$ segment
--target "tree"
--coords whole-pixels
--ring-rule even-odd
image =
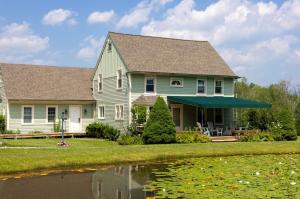
[[[143,139],[146,144],[167,143],[172,143],[176,141],[176,132],[175,125],[172,118],[171,113],[167,105],[162,97],[158,97],[151,111],[148,119],[145,126],[144,131],[142,135]]]
[[[295,122],[293,117],[292,112],[290,108],[286,107],[287,108],[282,109],[278,116],[278,121],[280,122],[281,126],[281,130],[282,130],[281,134],[282,140],[297,140],[297,134],[295,130]]]
[[[299,99],[295,110],[295,125],[298,136],[300,136],[300,101]]]

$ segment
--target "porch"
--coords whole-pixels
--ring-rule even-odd
[[[248,100],[231,97],[213,97],[191,96],[168,96],[167,100],[172,112],[173,120],[176,126],[177,131],[189,130],[197,127],[204,131],[211,136],[228,136],[232,135],[232,131],[236,129],[242,129],[247,127],[240,127],[236,126],[236,122],[234,114],[236,108],[271,108],[272,104],[263,103],[251,100]]]

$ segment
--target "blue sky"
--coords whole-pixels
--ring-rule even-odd
[[[249,81],[265,85],[283,80],[288,80],[294,85],[300,84],[300,0],[261,1],[231,0],[214,1],[210,0],[145,0],[75,1],[44,1],[34,0],[20,1],[14,0],[6,1],[0,0],[0,62],[21,63],[28,63],[71,66],[87,66],[94,67],[105,37],[108,31],[113,31],[138,34],[210,41],[225,60],[238,75],[246,77]]]

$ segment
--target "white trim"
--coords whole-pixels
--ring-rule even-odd
[[[206,96],[207,94],[207,80],[202,78],[197,78],[196,81],[196,95],[199,96]],[[204,81],[204,93],[198,93],[198,81],[200,80]]]
[[[82,132],[82,114],[83,116],[82,111],[82,105],[69,105],[68,115],[68,119],[66,120],[70,120],[68,122],[68,129],[65,130],[68,132],[70,132],[71,123],[70,125],[71,121],[70,116],[71,114],[71,110],[70,112],[72,106],[73,107],[80,107],[80,127],[79,131]]]
[[[177,131],[182,131],[183,129],[183,104],[170,104],[172,116],[173,119],[173,109],[176,108],[180,108],[180,124],[179,128],[175,126]]]
[[[115,120],[124,120],[124,106],[125,108],[124,104],[115,104]],[[117,114],[117,106],[121,107],[122,105],[123,108],[122,117],[119,117],[118,119]]]
[[[216,78],[218,79],[214,79],[214,89],[213,87],[214,91],[214,95],[217,96],[224,96],[224,79],[222,79]],[[222,93],[216,93],[215,91],[216,85],[216,81],[221,81],[222,91]]]
[[[128,91],[129,89],[128,96],[129,99],[128,100],[129,105],[128,103],[128,123],[131,124],[132,122],[132,116],[131,112],[132,106],[131,100],[132,96],[132,88],[131,75],[132,74],[128,73],[128,87],[129,85]]]
[[[7,100],[7,113],[6,117],[7,121],[7,128],[6,126],[7,130],[10,130],[10,114],[9,103]]]
[[[21,108],[21,125],[30,125],[34,124],[34,105],[22,105]],[[31,123],[24,123],[24,108],[27,107],[31,107],[32,109],[32,116]]]
[[[213,111],[214,117],[214,121],[215,125],[224,125],[224,118],[225,120],[224,113],[224,108],[214,108],[214,113]],[[216,109],[221,109],[222,113],[222,123],[216,123]]]
[[[147,95],[156,95],[156,91],[157,83],[156,76],[145,76],[144,81],[144,94]],[[147,79],[153,79],[154,85],[154,91],[152,92],[147,92],[146,89],[147,83],[146,85]]]
[[[123,73],[122,69],[117,69],[117,73],[116,71],[117,75],[116,88],[118,90],[122,90],[123,88]],[[120,77],[121,81],[121,87],[117,87],[119,86],[118,81]],[[119,75],[119,71],[121,71],[121,74],[119,78]]]
[[[46,105],[46,122],[44,123],[48,124],[52,124],[55,122],[48,122],[48,108],[50,107],[54,107],[55,109],[55,121],[58,117],[58,105]]]
[[[184,86],[184,78],[181,78],[171,77],[170,80],[170,87],[179,88],[183,88]],[[181,81],[181,85],[173,85],[171,84],[173,80],[174,81],[175,80],[177,80]]]
[[[98,107],[98,119],[103,120],[105,119],[105,105],[103,104],[99,104]],[[103,117],[100,117],[100,107],[103,107]]]
[[[97,87],[98,93],[101,93],[103,90],[103,74],[101,73],[99,74],[98,75]],[[100,74],[101,76],[101,91],[99,88],[100,78]]]

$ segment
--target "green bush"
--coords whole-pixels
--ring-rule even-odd
[[[249,132],[244,134],[240,137],[240,141],[243,142],[262,142],[273,141],[275,140],[272,133],[268,132],[250,131]]]
[[[14,130],[5,130],[5,131],[1,133],[3,134],[20,134],[21,133],[20,130],[12,131]]]
[[[90,124],[86,127],[86,133],[88,137],[99,138],[107,139],[112,141],[116,141],[118,138],[120,134],[120,132],[119,130],[112,127],[106,124],[105,124],[98,122],[94,122]]]
[[[300,101],[299,99],[295,110],[295,125],[298,136],[300,136]]]
[[[144,143],[148,144],[165,143],[174,143],[176,140],[176,132],[175,125],[172,118],[171,113],[167,105],[162,97],[158,97],[151,111],[148,119],[146,123],[142,137],[144,141]]]
[[[0,115],[0,133],[4,133],[6,129],[6,125],[5,116],[4,115]]]
[[[61,130],[61,126],[60,119],[55,119],[53,124],[53,128],[54,132],[60,132]]]
[[[176,133],[176,142],[179,143],[205,143],[209,142],[209,137],[206,135],[198,133],[192,132],[194,131],[188,132],[184,132],[186,131],[182,132]]]
[[[123,145],[140,145],[144,144],[143,141],[143,139],[139,136],[132,136],[127,134],[125,135],[121,135],[118,140],[117,139],[118,144]]]

